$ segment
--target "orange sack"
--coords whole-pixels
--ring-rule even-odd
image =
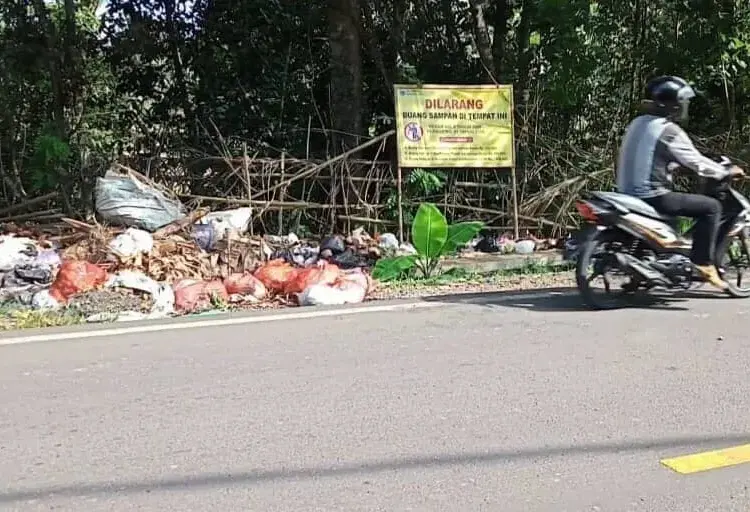
[[[318,284],[325,285],[331,285],[339,279],[341,272],[338,266],[326,262],[322,262],[314,266],[298,270],[296,275],[291,276],[283,290],[285,295],[289,295],[301,293],[309,286]]]
[[[56,277],[49,291],[51,297],[62,303],[67,302],[70,297],[96,289],[102,285],[107,281],[108,277],[107,271],[96,265],[86,261],[72,260],[66,260],[62,264]]]
[[[254,275],[266,288],[270,293],[283,293],[287,283],[299,270],[293,267],[288,263],[282,259],[278,259],[270,261],[259,268],[255,271]]]
[[[263,299],[268,294],[265,285],[256,277],[249,273],[236,273],[228,276],[224,279],[224,283],[227,293],[231,295],[239,294],[240,295],[250,295],[258,299]]]

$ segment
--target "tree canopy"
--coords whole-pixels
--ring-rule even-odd
[[[743,0],[623,0],[614,3],[589,0],[273,0],[107,0],[6,0],[0,4],[0,167],[3,200],[8,203],[61,187],[70,201],[86,200],[92,179],[106,163],[120,155],[136,156],[154,169],[170,165],[170,161],[226,151],[239,152],[243,142],[259,153],[323,157],[337,154],[358,141],[392,128],[394,83],[513,83],[516,93],[519,172],[526,192],[523,209],[531,214],[565,206],[564,199],[586,187],[608,183],[621,130],[633,114],[646,79],[659,74],[677,74],[691,80],[703,94],[692,115],[690,130],[712,149],[740,156],[749,136],[747,127],[750,47],[750,3]]]

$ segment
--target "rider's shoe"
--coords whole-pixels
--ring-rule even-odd
[[[701,273],[705,280],[715,287],[721,290],[727,290],[728,285],[725,281],[721,279],[714,265],[695,265],[696,269]]]

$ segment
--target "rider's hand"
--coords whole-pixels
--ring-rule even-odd
[[[730,172],[731,176],[736,178],[745,176],[745,173],[743,169],[735,165],[730,170]]]

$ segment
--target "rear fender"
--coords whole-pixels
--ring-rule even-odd
[[[617,208],[608,202],[594,198],[576,200],[575,206],[580,216],[587,222],[591,224],[600,224],[606,226],[612,225],[621,214]]]

